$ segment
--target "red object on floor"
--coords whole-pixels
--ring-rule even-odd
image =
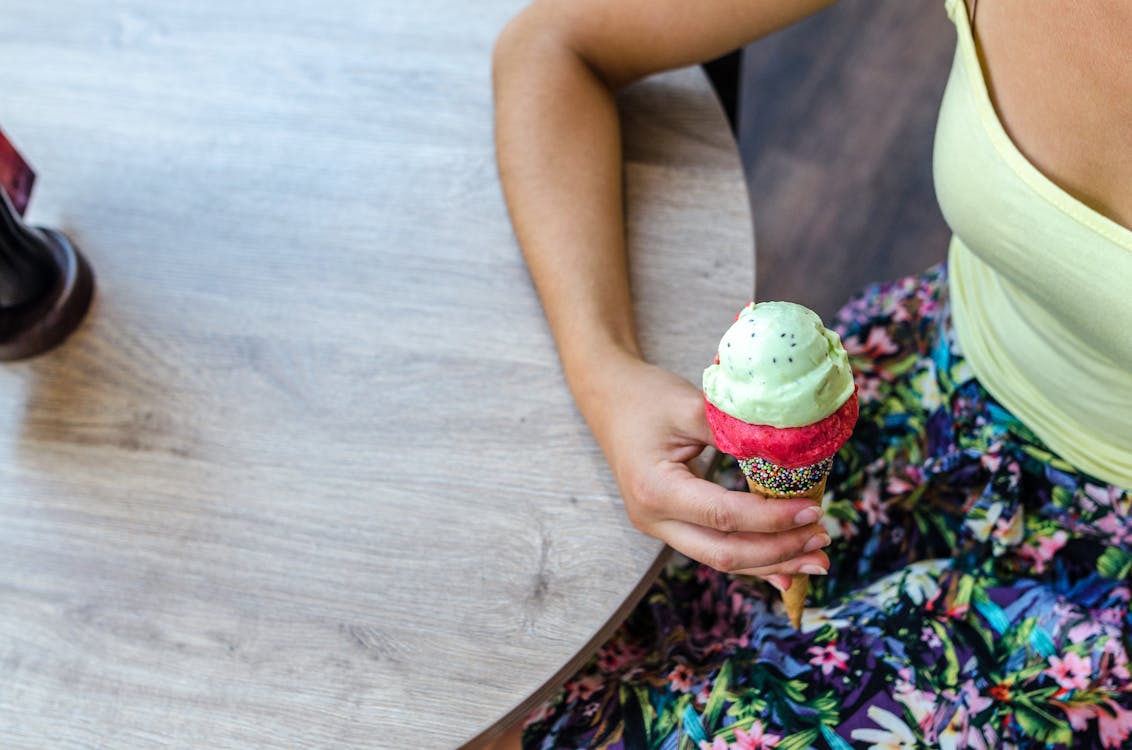
[[[0,187],[4,188],[17,212],[22,216],[26,209],[31,193],[36,174],[0,130]]]

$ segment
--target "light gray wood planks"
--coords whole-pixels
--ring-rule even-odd
[[[570,667],[639,585],[662,548],[627,523],[612,477],[567,394],[549,335],[507,222],[492,155],[489,54],[495,35],[519,3],[297,3],[48,0],[29,4],[2,1],[0,41],[10,62],[0,70],[0,123],[41,173],[30,219],[68,231],[95,265],[100,290],[89,319],[69,342],[44,358],[0,369],[0,726],[6,748],[329,748],[455,746],[531,702],[532,693]],[[633,276],[645,346],[653,358],[694,380],[752,283],[751,230],[737,153],[700,72],[684,71],[642,84],[625,96]]]

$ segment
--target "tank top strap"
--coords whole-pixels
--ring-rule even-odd
[[[966,0],[945,0],[945,8],[949,17],[954,23],[956,12],[963,12],[968,13],[969,24],[973,26],[975,11],[978,0],[970,0],[969,9]]]

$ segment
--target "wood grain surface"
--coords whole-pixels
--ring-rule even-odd
[[[62,347],[45,357],[0,369],[0,730],[5,748],[344,748],[455,747],[532,703],[540,689],[565,675],[639,590],[663,548],[628,524],[608,468],[569,398],[545,323],[507,222],[492,153],[489,56],[495,36],[520,2],[295,2],[1,0],[0,123],[41,174],[28,219],[67,231],[94,264],[100,288],[87,322]],[[653,359],[694,380],[753,283],[751,227],[739,160],[725,120],[698,69],[647,81],[624,95],[632,271],[645,347]]]

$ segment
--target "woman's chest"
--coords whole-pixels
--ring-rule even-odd
[[[1021,153],[1055,183],[1097,211],[1132,229],[1132,3],[1127,0],[1091,0],[1085,4],[1066,0],[980,0],[973,25],[985,78],[1000,121]]]

